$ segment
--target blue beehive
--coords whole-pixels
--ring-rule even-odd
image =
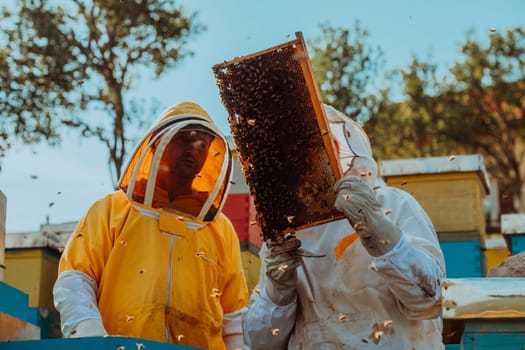
[[[514,255],[525,251],[525,214],[521,213],[522,214],[503,214],[501,217],[501,228],[503,236],[504,236],[510,251],[512,255]]]
[[[145,340],[137,338],[108,336],[106,337],[92,337],[69,339],[49,339],[29,341],[0,342],[0,349],[5,350],[47,350],[51,349],[56,350],[92,350],[94,349],[101,350],[185,350],[195,349],[197,348]]]
[[[448,241],[439,241],[444,255],[447,269],[447,278],[473,277],[481,277],[484,273],[482,253],[480,239],[473,237],[470,239],[463,237],[464,240]]]

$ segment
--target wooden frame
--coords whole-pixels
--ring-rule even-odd
[[[333,209],[335,198],[332,188],[333,183],[342,176],[327,118],[323,108],[318,87],[315,82],[305,43],[301,33],[297,31],[296,39],[264,50],[215,65],[213,69],[223,104],[229,115],[228,119],[245,177],[253,197],[264,238],[268,239],[289,232],[341,218],[342,214]]]

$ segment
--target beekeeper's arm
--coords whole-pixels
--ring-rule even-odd
[[[399,309],[410,319],[424,319],[438,317],[441,310],[440,304],[441,292],[440,282],[444,275],[443,270],[442,256],[436,240],[431,238],[435,234],[427,216],[415,201],[410,202],[411,197],[407,196],[396,201],[396,208],[383,208],[377,200],[371,185],[361,178],[356,176],[346,176],[339,180],[334,186],[337,193],[335,207],[345,214],[360,237],[362,244],[373,258],[373,268],[383,275],[396,299]],[[391,216],[386,214],[386,209],[390,209],[395,213]],[[396,218],[393,222],[392,217]]]
[[[74,337],[101,336],[107,335],[97,304],[98,277],[102,274],[105,260],[111,249],[113,238],[107,228],[107,219],[110,215],[112,201],[101,199],[93,204],[86,214],[80,221],[68,241],[59,263],[59,274],[53,290],[55,307],[60,314],[62,334],[67,338]]]
[[[244,319],[244,326],[245,342],[251,350],[263,349],[286,349],[289,337],[295,322],[295,314],[297,306],[297,293],[296,289],[297,279],[297,268],[301,262],[301,257],[298,251],[302,243],[293,236],[288,236],[285,240],[279,243],[270,242],[261,247],[260,256],[262,263],[259,282],[251,296],[249,307]]]
[[[97,295],[97,284],[92,278],[83,272],[73,270],[69,270],[60,274],[54,286],[53,290],[55,306],[60,314],[62,332],[65,338],[75,338],[93,336],[101,336],[108,335],[103,325],[101,316],[97,306],[96,293]]]

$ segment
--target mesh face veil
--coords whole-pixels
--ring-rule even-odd
[[[225,201],[232,174],[232,156],[226,140],[202,109],[194,103],[185,102],[168,109],[155,125],[146,134],[133,153],[120,181],[120,188],[125,191],[129,199],[145,206],[170,211],[196,221],[211,221],[220,212]]]
[[[372,155],[372,149],[368,137],[365,132],[359,124],[343,113],[330,106],[325,104],[324,107],[329,123],[332,134],[334,137],[337,149],[340,166],[344,175],[351,175],[363,177],[372,186],[374,186],[377,178],[377,165]]]

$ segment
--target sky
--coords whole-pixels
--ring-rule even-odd
[[[181,63],[160,80],[153,80],[151,76],[143,76],[130,95],[148,99],[156,98],[159,102],[160,111],[182,100],[192,100],[202,105],[225,134],[230,135],[226,112],[221,103],[212,69],[213,65],[274,46],[295,39],[295,32],[301,32],[306,41],[320,36],[319,24],[326,23],[334,27],[352,28],[356,19],[370,34],[369,43],[383,50],[388,68],[406,67],[414,55],[424,60],[431,55],[431,61],[446,67],[458,60],[460,44],[465,41],[467,31],[474,30],[476,39],[485,43],[493,31],[504,32],[518,26],[524,27],[525,0],[490,1],[486,0],[329,0],[323,1],[295,0],[185,0],[179,2],[187,11],[198,11],[197,20],[206,25],[207,30],[192,40],[188,45],[195,55]],[[53,148],[43,144],[30,146],[15,144],[1,161],[0,189],[7,198],[6,233],[32,232],[39,230],[42,223],[56,224],[78,221],[94,201],[113,190],[107,163],[107,150],[95,140],[81,139],[74,133],[68,132],[59,148]],[[150,116],[153,121],[158,116]]]

